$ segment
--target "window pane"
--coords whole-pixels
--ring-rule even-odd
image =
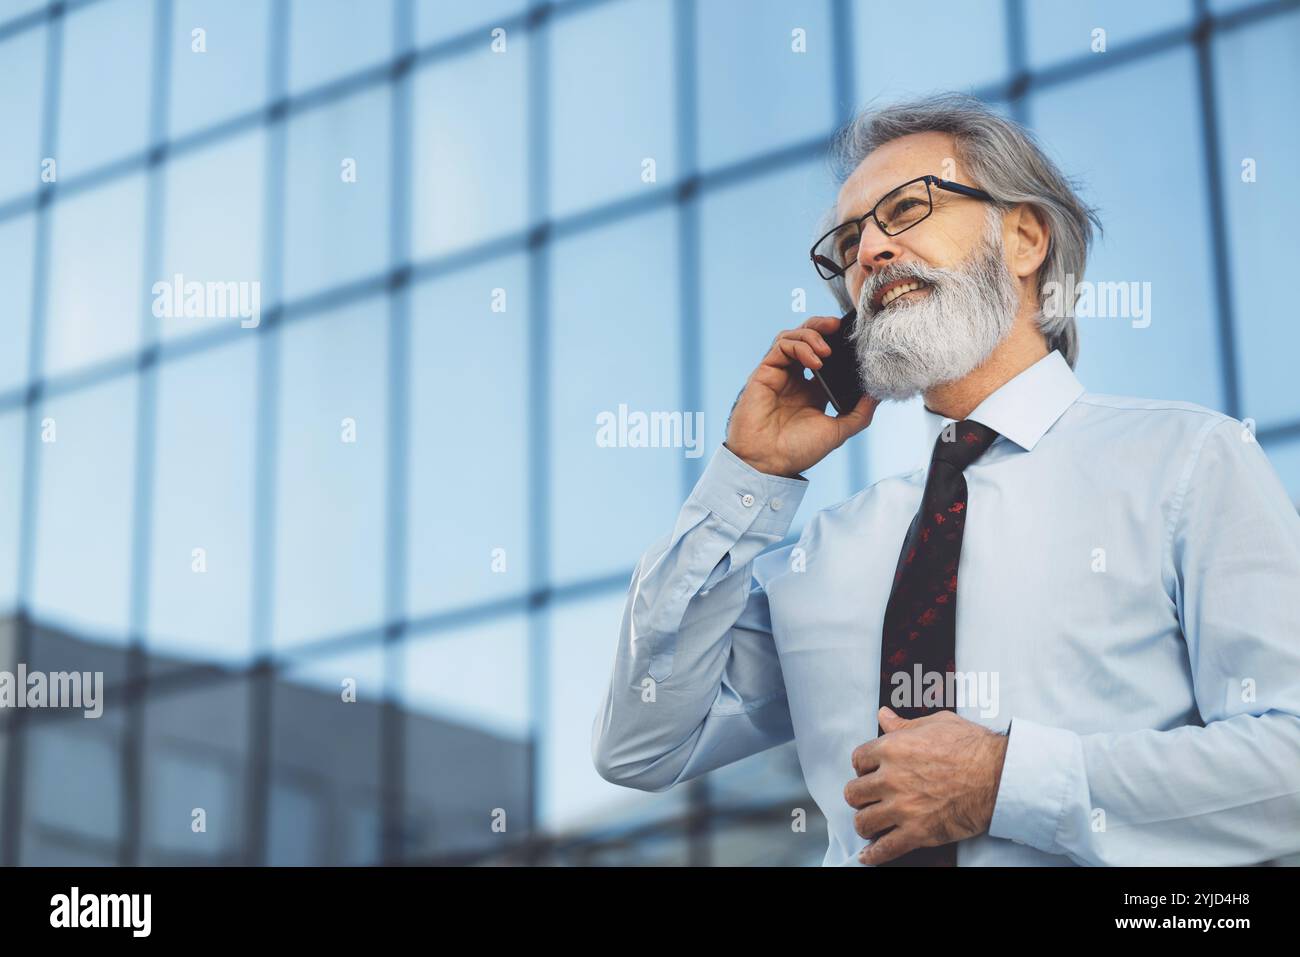
[[[942,0],[919,7],[900,4],[850,4],[853,14],[854,68],[858,102],[866,102],[880,95],[891,100],[926,91],[957,89],[965,90],[1001,79],[1009,68],[1006,40],[1005,0]]]
[[[39,456],[36,513],[36,550],[33,604],[36,619],[102,637],[116,638],[126,636],[131,567],[131,539],[135,470],[136,378],[122,377],[98,386],[48,400],[39,408],[43,426],[28,454]]]
[[[1062,163],[1066,173],[1085,180],[1084,200],[1098,204],[1107,235],[1095,248],[1087,272],[1088,283],[1118,283],[1144,300],[1145,315],[1139,317],[1130,297],[1128,316],[1117,316],[1123,300],[1096,285],[1094,316],[1078,316],[1080,343],[1079,378],[1090,391],[1192,401],[1217,409],[1222,407],[1218,339],[1206,225],[1208,221],[1194,61],[1190,49],[1182,49],[1053,89],[1030,100],[1034,123],[1047,147]],[[1154,100],[1133,98],[1132,89],[1145,89]],[[1158,112],[1147,108],[1148,101],[1162,104]]]
[[[630,0],[556,18],[550,51],[552,99],[549,133],[552,212],[562,215],[654,188],[656,184],[643,182],[644,160],[653,159],[658,186],[672,182],[678,175],[673,113],[675,77],[672,37],[672,4],[641,0]]]
[[[620,588],[603,597],[560,605],[549,612],[549,637],[548,684],[541,741],[540,768],[541,823],[550,833],[561,835],[577,831],[587,832],[617,825],[628,826],[683,813],[687,805],[687,788],[679,787],[653,795],[605,782],[596,772],[591,755],[591,732],[611,675],[625,596]]]
[[[218,661],[238,666],[251,658],[249,623],[252,574],[253,455],[256,429],[256,340],[251,332],[234,344],[161,364],[157,392],[156,461],[151,502],[152,528],[149,640],[151,652],[185,661]]]
[[[0,416],[0,620],[9,616],[16,606],[22,506],[22,485],[24,462],[23,440],[25,420],[25,411],[20,406]],[[0,670],[8,670],[4,664],[0,655]]]
[[[26,659],[29,670],[50,673],[62,671],[80,671],[103,672],[104,701],[121,701],[119,689],[127,679],[127,656],[122,645],[102,642],[99,635],[84,635],[77,632],[48,627],[38,623],[33,626],[30,646]]]
[[[411,616],[523,593],[529,580],[528,378],[529,299],[523,257],[513,257],[423,284],[415,290],[411,312],[411,416],[408,497],[408,605]],[[499,290],[504,311],[493,312],[495,290]]]
[[[481,28],[486,42],[491,30],[509,17],[520,14],[526,6],[526,0],[479,0],[472,4],[459,3],[454,0],[414,0],[414,11],[416,22],[417,44],[421,46],[463,34],[475,28]],[[523,31],[517,29],[509,31],[508,43],[523,38]]]
[[[212,310],[221,315],[207,315],[206,302],[203,316],[186,316],[183,309],[159,320],[160,337],[168,339],[221,327],[233,327],[257,320],[268,304],[261,301],[263,206],[264,133],[260,129],[176,159],[166,166],[164,249],[161,281],[171,284],[168,289],[175,298],[176,276],[182,276],[181,287],[190,282],[251,284],[239,287],[245,296],[240,305],[253,305],[251,283],[257,283],[257,314],[246,316],[231,302],[226,307]]]
[[[103,672],[102,682],[83,683],[81,708],[58,714],[47,712],[26,727],[23,810],[21,864],[116,864],[119,856],[121,758],[125,729],[124,698],[114,690],[125,677],[125,653],[120,649],[39,625],[32,626],[25,662],[30,672]],[[15,660],[0,665],[12,671]]]
[[[387,299],[372,299],[366,303],[292,322],[281,329],[281,401],[279,414],[275,551],[275,643],[277,650],[327,636],[379,625],[383,614],[385,555],[387,448]]]
[[[107,698],[101,717],[87,721],[81,713],[33,722],[25,731],[25,756],[21,864],[31,866],[116,864],[121,822],[121,766],[122,742],[125,731],[123,706]]]
[[[386,266],[389,244],[389,86],[385,86],[292,117],[288,130],[287,219],[284,251],[285,297],[292,298],[378,273]]]
[[[517,30],[510,35],[506,53],[491,53],[486,38],[481,49],[440,61],[416,74],[414,87],[413,235],[416,256],[425,258],[522,229],[527,221],[526,73],[527,57],[524,34]]]
[[[273,865],[344,866],[377,864],[380,855],[381,769],[382,749],[381,716],[384,694],[384,647],[377,642],[372,645],[322,657],[296,660],[278,677],[272,696],[273,746],[268,860]],[[364,818],[373,826],[356,826]]]
[[[267,0],[243,0],[234,4],[221,0],[176,0],[172,15],[171,82],[170,93],[170,132],[174,136],[184,135],[261,106],[267,95],[266,65],[267,59],[267,31],[270,15]],[[197,28],[204,31],[202,52],[194,50],[196,39],[193,33]]]
[[[1159,3],[1134,3],[1129,0],[1092,0],[1086,3],[1059,3],[1054,0],[1025,0],[1027,53],[1030,67],[1034,67],[1090,55],[1105,55],[1093,52],[1093,30],[1105,30],[1106,51],[1130,44],[1134,41],[1169,28],[1187,24],[1192,14],[1192,0],[1165,0]]]
[[[514,615],[455,630],[408,638],[403,650],[401,702],[405,716],[406,859],[424,860],[443,855],[477,855],[492,852],[526,837],[529,814],[529,658],[525,617]],[[499,821],[503,812],[505,832],[493,831],[494,814]]]
[[[141,772],[142,864],[154,866],[245,863],[244,842],[249,821],[247,770],[248,766],[249,716],[252,708],[251,683],[246,677],[228,678],[214,671],[202,685],[177,692],[153,693],[145,705],[145,740]],[[200,819],[205,829],[195,830]]]
[[[1293,357],[1300,349],[1300,333],[1290,309],[1278,309],[1279,281],[1294,269],[1294,226],[1300,218],[1300,195],[1290,183],[1293,160],[1300,151],[1300,132],[1295,123],[1278,121],[1293,110],[1293,91],[1300,87],[1300,14],[1294,13],[1221,36],[1213,52],[1218,76],[1217,90],[1223,188],[1228,212],[1228,241],[1244,415],[1255,418],[1261,427],[1300,419],[1300,397],[1295,390]]]
[[[649,447],[650,429],[632,433],[632,412],[644,416],[691,412],[691,425],[699,422],[699,410],[682,410],[675,211],[661,210],[556,243],[551,293],[550,378],[552,396],[549,444],[553,578],[562,582],[628,571],[646,546],[669,529],[681,505],[686,447]],[[700,435],[691,433],[682,414],[681,444]]]
[[[46,375],[54,375],[132,351],[139,343],[144,298],[141,294],[144,197],[144,176],[135,175],[100,188],[57,201],[51,209],[51,255],[45,323],[44,364]]]
[[[152,4],[147,0],[109,0],[80,7],[67,15],[64,22],[57,150],[58,176],[63,181],[127,155],[144,151],[148,145],[151,70],[153,41]]]
[[[318,787],[319,782],[286,776],[277,769],[271,775],[268,815],[268,863],[273,866],[291,866],[298,867],[321,866],[325,843],[321,838],[329,824],[329,814],[325,802],[329,796]]]
[[[344,76],[386,60],[391,56],[393,39],[393,0],[371,0],[363,5],[351,0],[292,0],[288,23],[290,40],[289,85],[292,93]]]
[[[833,71],[833,39],[826,2],[803,4],[794,7],[776,0],[746,3],[743,16],[737,17],[733,5],[706,1],[696,6],[699,98],[699,159],[702,166],[716,166],[825,133],[834,122]],[[663,95],[672,96],[672,86],[667,86]],[[798,43],[791,33],[802,30]],[[748,108],[737,109],[737,103],[749,104]]]
[[[33,254],[35,234],[35,217],[31,213],[0,221],[0,287],[6,291],[6,307],[0,317],[0,339],[5,345],[0,351],[0,394],[26,385],[29,378],[29,331],[32,315]]]
[[[0,42],[0,70],[7,79],[0,87],[0,129],[4,130],[5,144],[0,153],[0,202],[34,191],[40,187],[42,119],[44,101],[46,29],[42,27],[25,31]]]
[[[800,325],[813,315],[840,314],[824,282],[817,275],[808,256],[818,217],[834,196],[821,163],[814,162],[706,195],[701,205],[701,311],[706,440],[701,458],[706,462],[723,442],[728,415],[742,388],[781,330]],[[797,531],[816,510],[844,499],[849,492],[850,458],[861,455],[860,435],[804,473],[811,483],[791,531]],[[660,522],[662,527],[625,559],[629,566],[654,537],[671,530],[672,517]],[[796,312],[800,297],[807,298],[802,311]],[[677,313],[675,306],[662,315],[669,318]]]

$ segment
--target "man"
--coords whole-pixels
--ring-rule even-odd
[[[1078,343],[1071,308],[1044,308],[1053,291],[1081,280],[1094,218],[1028,133],[969,98],[949,95],[861,115],[835,138],[845,178],[829,231],[812,250],[815,263],[846,309],[856,304],[855,348],[866,395],[853,410],[828,416],[824,393],[802,373],[821,366],[838,319],[822,316],[779,334],[735,403],[727,433],[668,535],[644,552],[631,581],[611,683],[593,729],[593,758],[605,779],[656,791],[793,738],[809,790],[829,822],[826,864],[1249,864],[1300,851],[1300,519],[1251,432],[1235,419],[1190,403],[1092,394],[1073,375]],[[921,469],[885,479],[811,518],[797,544],[759,554],[784,538],[808,483],[801,474],[871,422],[879,401],[920,395],[935,418],[933,453]]]

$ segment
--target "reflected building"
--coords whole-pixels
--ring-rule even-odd
[[[733,864],[806,864],[824,852],[824,831],[785,748],[725,770],[718,783],[724,791],[760,795],[772,792],[774,776],[796,797],[782,804],[719,800],[717,808],[666,820],[644,815],[634,791],[622,805],[588,817],[575,832],[546,835],[530,829],[529,741],[349,694],[343,674],[332,689],[285,674],[256,673],[154,658],[13,618],[0,622],[0,670],[14,673],[22,660],[30,672],[103,672],[102,716],[87,719],[80,710],[0,710],[0,820],[19,865],[183,865],[558,864],[685,864],[700,853]],[[247,721],[260,686],[271,706],[271,736],[258,738]],[[398,738],[416,759],[403,764],[395,780],[387,780],[385,746]]]

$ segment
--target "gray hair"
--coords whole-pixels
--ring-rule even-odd
[[[978,99],[964,94],[946,93],[861,112],[833,135],[829,160],[835,182],[841,186],[871,152],[889,142],[908,135],[927,132],[947,133],[955,137],[956,160],[965,172],[954,178],[983,189],[996,197],[996,206],[1004,211],[1022,203],[1033,206],[1047,222],[1050,233],[1048,250],[1037,279],[1040,304],[1049,283],[1061,290],[1073,288],[1066,276],[1073,276],[1076,284],[1082,281],[1095,225],[1098,232],[1103,228],[1095,210],[1079,198],[1072,183],[1045,154],[1030,130],[1000,115]],[[1045,315],[1040,305],[1037,320],[1050,349],[1059,350],[1072,368],[1076,363],[1079,345],[1073,303],[1068,301],[1058,315]],[[833,295],[846,312],[854,307],[842,275],[829,282]],[[837,225],[833,206],[821,218],[816,235],[820,235]]]

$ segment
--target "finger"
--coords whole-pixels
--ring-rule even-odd
[[[779,335],[773,342],[768,352],[760,363],[760,368],[764,366],[777,369],[786,369],[797,361],[794,355],[783,348],[783,340]]]
[[[774,339],[764,363],[782,368],[788,367],[790,358],[800,362],[806,366],[813,367],[800,357],[798,350],[793,352],[782,344],[787,341],[802,341],[808,344],[812,351],[819,356],[829,356],[832,351],[820,332],[808,324],[819,318],[824,319],[829,317],[814,317],[814,319],[795,329],[781,331]]]
[[[876,770],[880,765],[878,750],[881,739],[873,739],[855,749],[851,757],[852,766],[858,777]]]
[[[896,730],[905,727],[911,723],[910,720],[902,718],[891,709],[887,707],[881,707],[878,712],[878,720],[882,733]]]
[[[862,431],[870,425],[880,401],[868,395],[863,395],[853,409],[836,417],[836,422],[839,427],[842,441]]]
[[[907,833],[898,827],[895,828],[873,842],[860,853],[859,857],[862,862],[874,866],[878,866],[899,857],[918,846]]]
[[[814,355],[810,346],[799,339],[787,337],[783,334],[776,338],[761,364],[780,369],[787,369],[792,365],[797,363],[812,367],[820,367],[821,359]],[[800,353],[800,346],[804,351]]]
[[[847,804],[856,808],[861,808],[884,798],[884,780],[881,774],[873,772],[853,779],[845,786],[844,795]]]
[[[841,321],[840,317],[834,316],[813,316],[802,324],[800,328],[807,328],[816,330],[824,334],[833,331],[838,328]]]
[[[808,368],[820,368],[824,362],[816,355],[808,344],[798,339],[784,337],[778,340],[777,347],[785,355],[798,362]]]
[[[792,376],[791,370],[787,367],[792,361],[782,355],[783,366],[765,361],[753,373],[746,387],[751,383],[757,383],[776,395],[780,395],[789,386]]]
[[[826,342],[821,333],[811,328],[801,327],[796,329],[784,331],[778,338],[787,338],[801,340],[809,344],[818,355],[829,356],[832,351],[830,347]]]
[[[858,811],[854,816],[854,822],[855,832],[861,837],[870,840],[898,825],[899,821],[889,805],[884,802],[876,802]]]
[[[776,337],[776,347],[795,358],[808,368],[819,368],[822,363],[822,355],[831,355],[831,347],[827,346],[825,341],[810,329],[802,330],[806,335],[797,330],[792,329]],[[817,337],[812,339],[806,337]]]

